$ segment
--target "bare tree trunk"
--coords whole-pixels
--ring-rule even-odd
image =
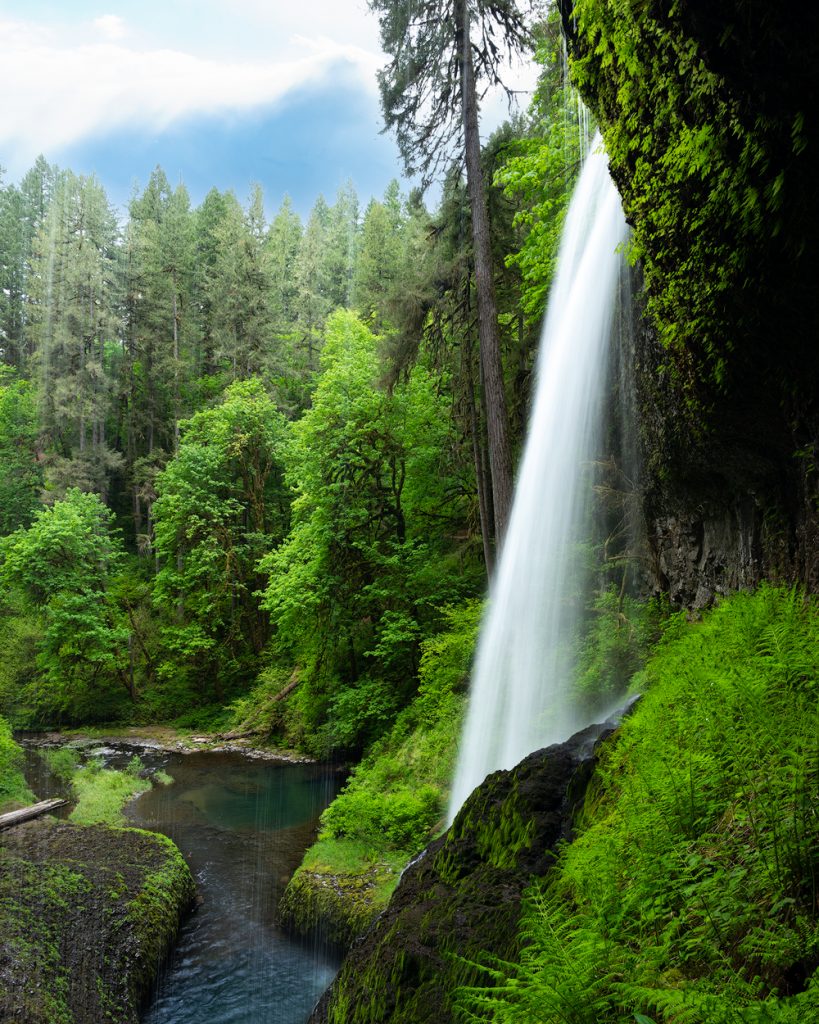
[[[174,451],[178,453],[180,436],[179,429],[179,407],[180,403],[179,386],[179,349],[178,326],[178,308],[176,283],[174,280],[173,309],[173,347],[174,369]]]
[[[478,498],[480,525],[485,563],[488,577],[492,576],[494,568],[494,552],[492,544],[490,517],[490,504],[487,492],[487,483],[484,471],[484,460],[481,442],[482,438],[475,397],[473,374],[471,338],[468,338],[465,348],[465,364],[466,390],[470,422],[470,428]]]
[[[512,499],[513,481],[506,398],[505,394],[492,266],[488,213],[480,163],[480,141],[478,123],[478,108],[469,29],[469,12],[466,0],[456,0],[457,24],[460,30],[459,48],[462,55],[462,107],[467,183],[472,221],[480,353],[486,396],[487,428],[495,527],[496,546],[500,549],[505,535]]]

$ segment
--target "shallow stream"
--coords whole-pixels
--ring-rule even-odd
[[[181,849],[197,882],[200,905],[184,924],[174,953],[163,970],[142,1020],[143,1024],[302,1024],[338,969],[338,959],[320,943],[302,944],[285,935],[275,924],[275,908],[282,891],[315,834],[318,816],[338,790],[338,779],[321,766],[255,760],[238,753],[205,752],[185,754],[120,746],[106,753],[107,765],[122,768],[136,752],[149,769],[161,768],[175,779],[171,785],[158,785],[131,804],[126,813],[131,825],[167,834]],[[47,779],[40,780],[38,796],[49,796]],[[29,778],[36,769],[29,754]]]

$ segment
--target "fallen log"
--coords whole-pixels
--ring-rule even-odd
[[[262,735],[268,731],[263,725],[256,728],[252,728],[245,731],[234,731],[220,734],[216,734],[216,739],[222,741],[228,741],[253,737],[254,736]],[[274,704],[281,701],[285,698],[294,690],[301,680],[297,667],[293,672],[287,684],[271,698],[269,699],[268,704]]]
[[[0,830],[12,827],[23,822],[38,817],[66,804],[68,800],[56,798],[39,802],[36,804],[0,815]]]

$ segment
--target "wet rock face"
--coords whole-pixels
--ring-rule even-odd
[[[195,886],[180,852],[167,838],[131,829],[112,829],[102,826],[82,827],[42,818],[0,833],[0,1021],[40,1024],[136,1024],[142,1002],[177,931],[180,917],[192,902]]]
[[[309,1024],[447,1024],[452,1021],[451,1000],[455,987],[475,980],[477,972],[467,961],[486,951],[502,958],[515,955],[521,895],[533,878],[546,875],[554,861],[558,842],[570,836],[573,812],[582,799],[594,765],[593,751],[596,743],[612,731],[608,726],[592,726],[567,742],[532,753],[513,770],[493,773],[472,793],[447,833],[434,842],[406,869],[386,911],[352,947],[334,983],[314,1011]]]
[[[783,425],[782,410],[757,403],[727,402],[714,407],[708,427],[697,435],[685,412],[685,396],[661,368],[667,357],[651,325],[638,315],[632,357],[635,412],[640,426],[637,442],[642,481],[640,497],[647,549],[642,560],[648,590],[667,594],[675,606],[699,610],[711,604],[716,596],[758,584],[763,578],[801,582],[814,592],[819,588],[819,479],[814,471],[817,447],[804,441],[819,434],[819,420],[802,436]]]

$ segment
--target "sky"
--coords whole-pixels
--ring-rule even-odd
[[[254,182],[262,184],[269,212],[276,209],[286,193],[305,216],[320,192],[331,201],[340,185],[351,179],[362,200],[381,195],[392,178],[403,181],[397,147],[392,136],[383,134],[375,72],[387,61],[380,48],[377,19],[360,0],[0,0],[0,161],[7,181],[18,181],[38,155],[81,174],[96,173],[114,204],[123,208],[135,188],[143,188],[154,166],[161,164],[172,184],[183,181],[197,205],[211,187],[233,190],[244,202]],[[485,127],[490,128],[504,116],[496,99],[489,102]]]

